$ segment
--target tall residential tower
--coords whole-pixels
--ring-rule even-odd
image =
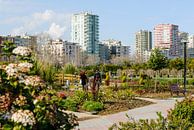
[[[179,47],[179,37],[178,33],[179,33],[178,25],[170,24],[159,24],[154,27],[154,39],[155,47],[160,49],[163,50],[169,50],[169,55],[174,56],[178,56],[179,54],[178,50],[179,51],[180,50]]]
[[[92,13],[85,12],[84,13],[74,14],[72,17],[72,28],[71,37],[71,41],[75,43],[79,43],[81,46],[82,50],[88,53],[89,54],[98,54],[99,52],[99,45],[98,47],[99,41],[99,16],[91,14]]]
[[[146,62],[148,60],[150,52],[152,48],[152,32],[145,30],[141,30],[137,32],[136,35],[136,54],[137,58],[139,61],[140,62]]]

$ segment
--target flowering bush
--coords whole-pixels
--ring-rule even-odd
[[[20,56],[30,56],[32,52],[31,49],[30,49],[26,47],[20,46],[16,48],[12,51],[13,53],[14,54]]]
[[[25,96],[19,95],[18,99],[17,97],[16,100],[12,103],[15,105],[20,107],[25,105],[26,103],[27,105],[27,101]]]
[[[26,77],[25,77],[24,81],[23,81],[26,86],[35,86],[33,87],[37,86],[41,86],[43,83],[39,76],[28,76]]]
[[[7,108],[9,108],[11,103],[10,94],[9,93],[5,93],[5,95],[0,96],[0,112],[4,112],[5,111],[9,109]]]
[[[33,75],[32,71],[34,69],[31,56],[31,50],[25,47],[18,47],[13,50],[13,53],[18,57],[17,63],[11,63],[4,65],[0,65],[0,129],[20,129],[24,130],[35,129],[41,130],[50,129],[71,129],[77,125],[78,125],[77,120],[76,122],[77,117],[75,115],[64,113],[64,105],[65,99],[64,95],[58,93],[54,90],[49,90],[46,86],[45,82],[37,75]]]
[[[8,76],[13,76],[17,77],[18,75],[18,71],[17,66],[19,65],[15,64],[12,63],[10,64],[7,66],[6,66],[5,70]]]
[[[19,63],[18,66],[19,71],[25,73],[25,72],[29,72],[30,70],[33,66],[33,64],[26,62],[22,62],[24,63]]]
[[[11,120],[16,123],[20,123],[24,126],[31,125],[32,126],[36,124],[36,121],[34,115],[31,111],[27,110],[18,110],[17,112],[13,113],[12,117],[11,115]]]

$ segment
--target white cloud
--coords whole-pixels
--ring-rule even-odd
[[[11,31],[11,34],[14,35],[21,35],[27,33],[47,32],[48,33],[55,38],[58,38],[64,35],[65,31],[69,28],[70,24],[70,14],[57,13],[51,10],[46,10],[43,12],[38,12],[33,14],[29,16],[18,17],[7,19],[1,22],[0,21],[0,25],[2,22],[5,24],[6,22],[10,24],[12,24],[16,23],[20,26],[18,26]],[[47,30],[49,31],[46,31]]]
[[[34,19],[46,21],[51,19],[55,16],[55,12],[51,10],[46,10],[45,12],[41,13],[34,13],[33,15]]]
[[[65,27],[60,27],[62,26],[55,24],[57,23],[52,23],[48,31],[47,32],[51,37],[55,39],[58,38],[59,38],[63,35],[67,28],[64,26]]]

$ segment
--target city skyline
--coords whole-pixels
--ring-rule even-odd
[[[158,1],[150,0],[149,2],[144,0],[130,0],[132,1],[123,0],[122,2],[118,1],[110,1],[96,0],[92,1],[88,0],[82,0],[78,1],[74,0],[70,1],[58,1],[44,0],[40,1],[36,0],[0,0],[0,34],[2,35],[27,33],[31,34],[35,34],[43,32],[47,32],[54,37],[61,37],[66,40],[70,40],[71,20],[71,16],[76,13],[87,11],[99,16],[99,25],[100,41],[112,38],[117,40],[121,40],[125,45],[130,45],[132,49],[132,52],[134,52],[135,44],[135,32],[141,29],[152,31],[155,25],[163,23],[169,23],[179,25],[179,30],[190,33],[190,34],[194,34],[194,31],[192,27],[194,24],[194,17],[189,13],[193,12],[192,6],[194,3],[194,1],[190,0],[183,1],[171,0],[172,1],[164,0],[156,0]]]

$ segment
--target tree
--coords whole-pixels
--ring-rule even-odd
[[[173,68],[179,71],[180,70],[184,68],[184,66],[183,59],[179,58],[174,59],[170,60],[169,65],[170,69],[174,69]]]
[[[171,59],[169,62],[169,68],[171,69],[175,69],[179,72],[177,73],[176,74],[178,80],[178,77],[182,75],[182,71],[179,70],[182,70],[184,68],[184,64],[183,59],[179,58],[174,58],[176,59]]]
[[[157,48],[153,50],[151,54],[150,58],[148,62],[148,67],[156,71],[157,72],[157,76],[155,77],[159,76],[158,75],[158,72],[160,72],[160,70],[166,67],[167,67],[168,63],[168,61],[166,57],[162,54],[158,48]],[[155,91],[156,93],[157,78],[156,77],[155,83]]]
[[[8,60],[10,63],[11,56],[13,55],[12,52],[15,47],[16,49],[16,47],[15,43],[14,43],[10,41],[4,41],[2,45],[2,54],[4,57],[5,55]]]
[[[190,71],[190,72],[194,73],[194,59],[190,59],[188,64],[188,68]]]
[[[136,64],[132,64],[131,69],[133,69],[134,70],[136,75],[140,74],[139,73],[140,68],[141,70],[141,64],[137,63]]]
[[[168,63],[168,61],[166,57],[162,54],[158,48],[157,48],[153,50],[151,54],[150,58],[148,62],[148,67],[156,71],[160,70],[166,67],[167,67]]]

